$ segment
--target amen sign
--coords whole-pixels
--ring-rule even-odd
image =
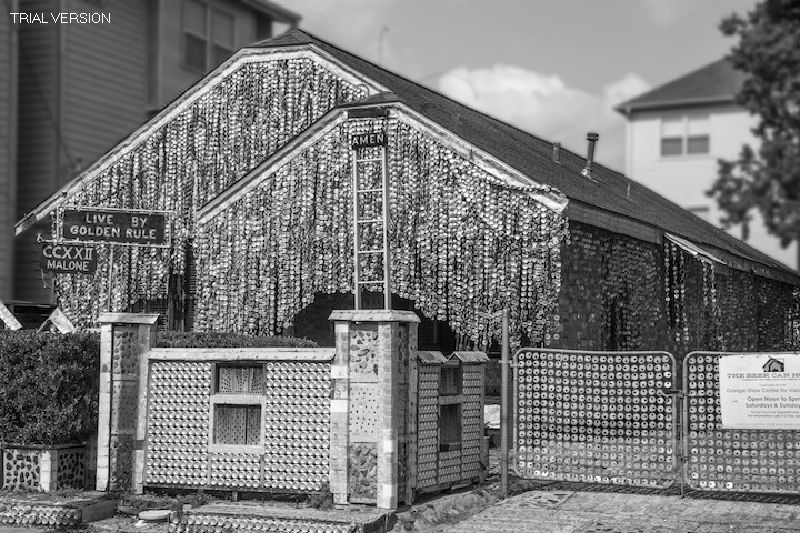
[[[164,214],[160,213],[95,209],[65,209],[63,212],[61,238],[66,241],[95,242],[101,242],[140,245],[163,245],[167,243],[166,230],[166,218]]]
[[[387,143],[386,133],[382,131],[380,132],[374,132],[355,134],[351,136],[351,148],[355,149],[385,146]]]

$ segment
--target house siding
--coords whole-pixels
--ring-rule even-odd
[[[102,11],[111,14],[111,24],[22,24],[22,46],[24,53],[20,82],[20,112],[25,118],[20,125],[19,199],[18,216],[30,210],[139,126],[146,119],[147,57],[147,3],[113,0],[103,4]],[[39,251],[35,234],[48,228],[45,224],[18,237],[14,273],[14,299],[23,301],[50,302],[52,297],[48,275],[43,277],[37,266]],[[64,0],[59,10],[75,12],[92,8],[80,0]],[[27,9],[48,13],[56,10],[52,2],[37,2]]]
[[[0,301],[10,300],[12,289],[13,227],[16,211],[16,190],[14,181],[16,161],[16,92],[15,81],[17,77],[16,70],[16,28],[12,28],[9,16],[0,17]]]
[[[188,70],[184,65],[182,59],[183,48],[182,37],[182,1],[171,0],[161,2],[159,17],[163,22],[160,26],[161,61],[159,72],[161,79],[159,100],[158,105],[162,107],[174,99],[204,76],[204,73]],[[257,41],[256,30],[256,12],[240,3],[221,0],[213,0],[214,7],[226,12],[234,17],[235,50]]]
[[[19,73],[18,106],[20,119],[18,124],[17,211],[18,218],[32,209],[56,190],[58,170],[58,147],[63,138],[58,132],[61,128],[59,117],[58,92],[59,67],[58,62],[60,33],[66,25],[56,24],[19,24],[18,29],[20,54],[19,59]],[[15,300],[50,302],[49,291],[44,290],[40,273],[36,267],[37,261],[36,228],[19,235],[15,242],[13,296]],[[52,2],[34,0],[26,3],[26,10],[32,12],[49,12],[54,9]]]
[[[104,4],[103,11],[112,14],[111,24],[70,25],[65,27],[61,90],[63,133],[68,142],[70,158],[63,154],[64,165],[85,168],[143,123],[145,119],[147,82],[147,2],[113,0]],[[70,11],[86,10],[86,3],[78,0],[69,0],[67,4]],[[74,176],[74,172],[64,172],[59,175],[61,186]]]

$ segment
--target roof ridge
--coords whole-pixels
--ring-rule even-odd
[[[614,106],[614,110],[624,114],[630,111],[632,106],[647,104],[646,100],[650,97],[672,87],[679,87],[691,79],[706,71],[710,71],[715,68],[728,66],[734,72],[738,74],[744,74],[733,65],[728,54],[722,57],[704,64],[675,78],[666,81],[636,96]],[[666,99],[661,102],[664,104],[681,101],[681,99]],[[690,102],[694,100],[703,100],[703,98],[684,97],[683,100]],[[731,95],[735,95],[735,90]],[[721,98],[720,94],[717,99]]]
[[[344,49],[306,30],[300,28],[296,28],[281,35],[292,33],[300,33],[323,44],[349,55],[374,67],[387,74],[412,84],[447,100],[470,112],[475,113],[495,122],[529,136],[543,144],[555,145],[556,141],[552,141],[526,130],[488,113],[471,107],[439,91],[422,84],[396,72],[392,71],[353,52]],[[621,177],[627,177],[624,173],[593,160],[593,166],[602,168]],[[584,156],[559,143],[561,151],[569,153],[579,160],[585,160]],[[531,151],[542,159],[549,161],[550,157],[535,151]],[[276,39],[272,38],[263,43]]]

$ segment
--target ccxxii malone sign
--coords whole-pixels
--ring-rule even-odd
[[[66,244],[54,242],[45,242],[41,247],[40,266],[42,270],[57,273],[80,274],[91,274],[95,272],[97,268],[97,261],[96,250],[92,247],[79,244]]]

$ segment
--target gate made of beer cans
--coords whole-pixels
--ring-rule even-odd
[[[643,486],[653,488],[667,488],[680,479],[677,416],[679,407],[676,393],[676,364],[673,356],[666,352],[609,352],[536,349],[518,350],[514,357],[514,391],[516,400],[513,425],[514,461],[517,474],[525,478]]]
[[[684,431],[685,481],[690,488],[707,491],[757,492],[780,493],[800,493],[800,430],[722,429],[719,378],[719,361],[721,357],[732,355],[753,355],[739,353],[717,352],[690,352],[683,361],[684,396]],[[776,357],[787,353],[769,353]]]

